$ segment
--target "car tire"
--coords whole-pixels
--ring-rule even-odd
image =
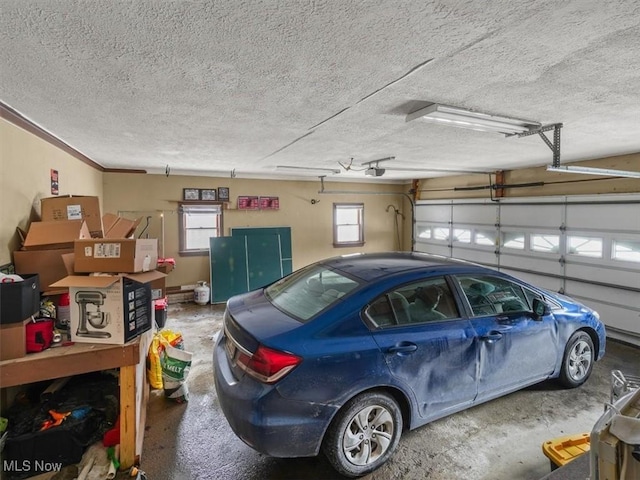
[[[562,385],[567,388],[574,388],[583,384],[589,377],[593,368],[594,358],[594,347],[591,337],[583,331],[578,331],[572,335],[566,345],[563,358],[559,380]]]
[[[403,421],[398,403],[390,396],[381,392],[367,392],[352,399],[344,405],[332,422],[325,436],[322,447],[325,455],[334,468],[344,476],[355,478],[366,474],[378,468],[388,460],[396,448],[402,433]]]

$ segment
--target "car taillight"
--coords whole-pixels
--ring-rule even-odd
[[[288,373],[303,360],[299,357],[290,353],[274,350],[260,345],[254,354],[250,356],[240,351],[237,360],[237,365],[259,381],[266,383],[272,383],[280,379]]]

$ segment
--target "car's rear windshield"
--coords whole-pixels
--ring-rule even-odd
[[[359,286],[358,282],[335,271],[319,265],[311,265],[295,272],[279,280],[265,289],[265,294],[271,303],[282,311],[304,322],[308,320],[321,311],[340,300],[343,296]]]

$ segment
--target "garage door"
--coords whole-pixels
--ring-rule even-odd
[[[420,201],[416,203],[415,250],[460,258],[497,268],[538,286],[569,295],[596,309],[607,326],[609,336],[640,345],[640,194],[590,197],[557,197],[541,199],[501,199],[499,203],[488,200],[468,201]]]

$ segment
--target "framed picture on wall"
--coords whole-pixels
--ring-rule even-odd
[[[229,188],[227,187],[218,187],[218,199],[221,201],[229,201],[230,198],[229,193]]]
[[[201,189],[200,192],[200,200],[207,201],[215,201],[217,198],[217,190],[215,189]]]
[[[199,200],[200,198],[200,193],[199,189],[195,188],[184,188],[183,191],[183,200]]]

